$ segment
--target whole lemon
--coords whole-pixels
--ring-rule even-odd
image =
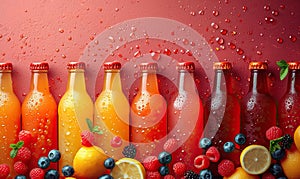
[[[84,146],[79,149],[74,158],[73,163],[73,167],[75,171],[75,176],[76,178],[87,179],[96,179],[100,176],[103,175],[106,170],[104,166],[104,161],[108,158],[107,156],[101,148],[94,146],[90,147],[86,147]]]

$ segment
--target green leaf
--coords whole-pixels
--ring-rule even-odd
[[[93,130],[91,131],[98,134],[103,134],[103,131],[98,129],[100,128],[98,126],[94,126]]]
[[[20,141],[16,144],[17,148],[18,149],[19,149],[24,145],[24,141]]]
[[[282,80],[287,76],[288,72],[288,67],[284,68],[281,68],[280,73],[280,80]]]
[[[10,153],[10,157],[13,158],[15,158],[17,154],[18,150],[16,149],[12,149]]]
[[[17,148],[17,145],[15,144],[10,144],[10,148],[15,149]]]
[[[276,63],[280,68],[284,68],[288,67],[288,63],[284,60],[279,60],[281,61],[277,61]]]
[[[92,132],[93,130],[93,125],[92,121],[88,118],[86,118],[86,121],[90,131]]]

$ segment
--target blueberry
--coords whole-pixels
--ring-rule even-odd
[[[232,142],[226,142],[223,146],[224,151],[228,153],[232,152],[235,148],[234,143]]]
[[[58,162],[59,161],[61,157],[61,152],[60,154],[59,150],[56,150],[55,149],[51,150],[48,154],[48,157],[51,162]]]
[[[115,162],[113,158],[108,158],[104,161],[104,165],[106,169],[113,169],[115,165]]]
[[[45,175],[44,179],[59,179],[59,172],[56,170],[51,169],[49,170],[45,173]]]
[[[163,151],[165,152],[162,152],[159,154],[158,159],[161,164],[169,164],[171,162],[172,158],[171,154],[167,152]]]
[[[282,177],[275,178],[278,179],[289,179],[285,176],[280,176]]]
[[[17,177],[16,175],[14,179],[26,179],[26,176],[24,175],[17,175]]]
[[[204,149],[208,149],[212,144],[211,140],[207,138],[203,138],[201,139],[199,144],[200,148]]]
[[[246,142],[246,136],[244,134],[240,133],[235,136],[235,141],[237,144],[242,145]]]
[[[50,163],[50,162],[49,158],[45,157],[41,157],[38,161],[38,166],[43,169],[45,169],[49,167]]]
[[[199,175],[200,175],[199,179],[212,179],[213,177],[212,172],[208,169],[203,169],[205,170],[201,170]]]
[[[169,168],[166,166],[163,166],[159,167],[159,172],[161,176],[165,176],[169,174]]]
[[[101,176],[97,179],[112,179],[114,178],[110,175],[106,174]]]
[[[272,164],[270,168],[270,170],[271,174],[277,177],[284,175],[283,174],[283,170],[281,166],[282,165],[275,163],[277,164]]]
[[[67,165],[62,168],[62,172],[65,177],[71,177],[74,173],[74,168],[71,166]]]
[[[271,153],[272,158],[276,160],[280,160],[284,158],[285,154],[285,150],[281,148],[279,149],[278,149]]]

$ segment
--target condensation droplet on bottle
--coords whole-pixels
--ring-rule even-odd
[[[2,36],[4,35],[0,34],[0,38],[4,37]]]
[[[264,8],[264,10],[269,11],[270,10],[270,6],[269,5],[265,5]]]
[[[280,7],[280,9],[285,9],[285,5],[282,4],[278,7]]]
[[[163,52],[165,54],[169,56],[171,55],[171,50],[167,48],[165,48]]]
[[[7,40],[8,42],[11,41],[11,37],[8,37]]]
[[[188,45],[189,43],[188,39],[184,38],[183,37],[182,41],[184,45]]]
[[[222,35],[226,35],[228,31],[225,29],[221,29],[220,32]]]
[[[277,16],[279,15],[279,12],[275,10],[272,10],[272,15]]]
[[[233,36],[237,35],[237,32],[236,31],[232,31],[231,33]]]
[[[280,44],[284,43],[283,42],[283,39],[279,37],[279,38],[276,39],[276,41]]]
[[[72,37],[70,36],[69,35],[68,40],[72,40]]]
[[[66,57],[66,55],[65,54],[60,55],[63,56],[61,57],[65,59]]]
[[[192,12],[191,10],[190,15],[195,16],[196,14],[193,10]]]
[[[224,39],[219,37],[218,37],[215,39],[218,44],[220,45],[224,44]]]
[[[231,22],[230,19],[226,18],[225,19],[224,21],[227,23],[230,23]]]
[[[289,35],[289,39],[293,42],[296,42],[297,41],[297,37],[293,35]]]
[[[199,10],[198,13],[200,15],[204,15],[205,13],[205,11],[203,10]]]
[[[118,12],[119,10],[119,8],[115,8],[115,12]]]
[[[61,50],[58,48],[56,48],[55,51],[58,52]]]
[[[275,21],[275,19],[271,17],[266,17],[264,18],[266,23],[274,23]]]
[[[64,33],[64,29],[60,28],[57,30],[61,33]]]
[[[218,15],[219,17],[219,11],[215,10],[213,10],[213,15],[217,17]]]
[[[296,15],[295,14],[295,12],[291,11],[290,14],[292,16]]]
[[[262,55],[262,52],[258,50],[256,53],[258,54],[256,55]]]
[[[137,51],[134,53],[134,57],[140,57],[141,55],[141,51],[137,50],[139,51]]]
[[[242,8],[243,12],[246,12],[248,8],[246,7],[248,6],[243,6]]]
[[[219,27],[219,25],[213,22],[211,23],[211,27],[217,30]]]
[[[236,45],[234,43],[230,42],[229,41],[227,45],[231,48],[230,49],[234,50],[236,47]]]
[[[236,51],[239,55],[241,55],[245,52],[240,48],[237,48]]]
[[[152,59],[158,61],[160,58],[160,54],[156,52],[152,52],[151,55]]]

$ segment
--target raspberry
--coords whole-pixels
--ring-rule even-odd
[[[94,140],[94,136],[92,132],[88,131],[83,131],[81,134],[81,142],[83,146],[89,147],[93,146]]]
[[[168,139],[165,143],[163,147],[164,150],[170,153],[174,152],[177,148],[177,143],[178,143],[176,139],[172,138]]]
[[[178,162],[173,165],[173,170],[175,174],[180,176],[184,175],[184,174],[186,170],[186,165],[185,164],[181,162]]]
[[[160,166],[160,164],[157,157],[155,156],[149,156],[145,158],[143,162],[143,164],[146,170],[149,171],[158,171],[158,169]]]
[[[197,156],[194,160],[194,165],[196,168],[201,170],[206,169],[209,167],[210,163],[210,162],[209,158],[205,155],[201,155]]]
[[[20,161],[17,162],[13,164],[15,165],[13,166],[16,173],[22,175],[26,175],[28,170],[28,169],[27,165]]]
[[[161,177],[159,172],[158,171],[152,172],[154,171],[151,171],[147,172],[147,177],[145,178],[150,179],[160,179],[160,177]]]
[[[29,176],[30,174],[30,178],[33,179],[44,179],[45,171],[44,173],[43,169],[39,168],[35,168],[31,170]]]
[[[22,130],[19,132],[18,139],[19,137],[19,141],[23,141],[25,146],[29,146],[31,144],[32,140],[32,136],[30,132],[26,130]]]
[[[7,178],[10,172],[10,169],[8,165],[6,164],[0,164],[0,178]]]
[[[216,147],[212,146],[211,147],[210,146],[206,152],[206,156],[210,159],[209,160],[213,162],[218,162],[220,158],[220,153],[218,149]]]
[[[230,160],[225,160],[227,159],[223,160],[218,164],[218,172],[221,176],[228,177],[234,173],[235,169],[234,163]]]
[[[269,128],[266,132],[266,138],[269,140],[273,140],[281,137],[282,135],[282,131],[279,127],[275,126],[273,126]]]
[[[167,175],[163,177],[165,178],[163,179],[175,179],[175,177],[171,175]]]
[[[111,146],[115,148],[120,147],[122,144],[122,138],[118,136],[116,136],[112,138],[111,142]]]
[[[15,158],[17,161],[21,161],[25,163],[28,163],[31,159],[32,154],[29,148],[25,147],[21,147],[20,150],[19,148],[17,154]]]

